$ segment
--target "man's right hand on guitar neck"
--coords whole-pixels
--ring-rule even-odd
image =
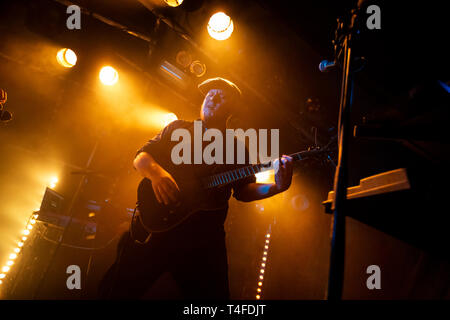
[[[140,152],[136,157],[133,164],[136,169],[142,176],[151,180],[154,193],[156,198],[159,203],[167,205],[173,203],[177,203],[180,191],[178,186],[172,176],[163,168],[158,164],[150,154],[145,152]]]

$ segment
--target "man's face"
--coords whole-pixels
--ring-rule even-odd
[[[211,89],[207,94],[204,99],[201,109],[200,115],[202,120],[206,123],[215,124],[224,124],[230,114],[230,110],[231,100],[230,94],[226,91],[222,89]]]

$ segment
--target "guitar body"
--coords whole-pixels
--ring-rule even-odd
[[[143,233],[163,232],[168,231],[173,228],[182,223],[193,213],[200,211],[212,211],[222,209],[227,207],[227,198],[225,201],[223,196],[226,189],[221,189],[223,186],[243,178],[253,175],[267,167],[267,164],[257,164],[214,174],[215,170],[210,171],[211,176],[202,177],[202,180],[197,177],[192,166],[168,166],[164,168],[169,172],[176,182],[180,190],[179,203],[177,204],[165,205],[158,202],[153,191],[152,182],[146,178],[142,179],[138,188],[137,204],[139,225],[146,231]],[[317,149],[296,153],[290,156],[297,161],[323,154],[324,150]]]
[[[171,173],[176,182],[180,190],[179,203],[167,205],[160,204],[157,200],[152,187],[152,182],[146,178],[142,179],[138,187],[137,198],[137,206],[142,224],[148,232],[162,232],[167,231],[177,226],[189,217],[192,213],[203,210],[216,210],[226,207],[223,205],[218,207],[214,194],[211,190],[204,189],[197,179],[193,178],[187,179],[177,178],[177,173]]]

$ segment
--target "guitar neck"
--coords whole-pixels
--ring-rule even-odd
[[[251,165],[227,171],[216,174],[203,179],[203,184],[205,188],[213,188],[222,186],[248,177],[253,176],[258,173],[266,171],[272,169],[272,162],[267,162],[269,163]],[[305,159],[322,151],[319,150],[312,150],[310,151],[303,151],[299,152],[289,155],[295,161],[300,161]]]

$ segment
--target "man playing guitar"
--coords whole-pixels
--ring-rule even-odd
[[[158,278],[165,272],[170,272],[177,283],[183,298],[198,299],[229,299],[228,270],[224,225],[228,207],[228,201],[232,193],[237,200],[247,202],[267,198],[289,189],[292,178],[292,157],[282,156],[278,161],[274,184],[258,184],[253,175],[215,189],[209,198],[218,206],[210,209],[202,209],[191,214],[181,223],[167,231],[151,233],[145,242],[138,241],[133,236],[133,226],[122,237],[118,247],[118,254],[115,262],[105,275],[100,285],[101,298],[116,299],[132,299],[141,298]],[[224,171],[239,167],[238,165],[220,164],[185,164],[174,166],[171,160],[171,151],[176,142],[171,141],[171,134],[175,129],[183,128],[193,132],[193,122],[176,120],[164,128],[159,134],[149,141],[138,151],[133,164],[139,174],[151,181],[154,197],[161,206],[176,206],[183,191],[171,173],[169,168],[176,168],[177,172],[189,176],[204,176],[219,171]],[[200,112],[203,129],[215,128],[225,133],[227,121],[239,103],[241,92],[235,84],[223,78],[213,78],[205,81],[199,85],[200,92],[205,95]],[[224,156],[227,151],[224,145]]]

